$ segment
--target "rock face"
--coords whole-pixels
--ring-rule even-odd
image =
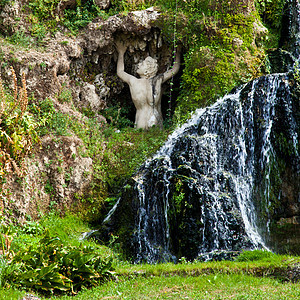
[[[10,177],[3,186],[3,191],[1,207],[4,213],[15,215],[15,221],[21,222],[29,216],[34,217],[38,217],[39,213],[46,211],[50,208],[56,209],[61,212],[73,204],[75,194],[81,195],[90,184],[93,172],[92,159],[87,157],[81,157],[78,151],[79,147],[83,146],[81,141],[75,137],[65,137],[55,138],[47,136],[42,139],[40,148],[34,156],[26,160],[26,169],[24,178]]]
[[[10,66],[13,66],[18,77],[24,72],[26,75],[28,94],[33,95],[38,99],[43,99],[47,97],[56,98],[64,86],[72,91],[74,103],[77,107],[90,109],[96,113],[108,104],[115,103],[127,104],[132,107],[132,118],[134,118],[134,108],[131,103],[130,93],[128,87],[124,88],[124,84],[116,75],[117,54],[114,44],[116,39],[125,40],[130,44],[130,48],[125,58],[125,70],[136,77],[137,64],[149,55],[157,59],[159,63],[159,74],[165,71],[172,65],[172,53],[166,44],[162,43],[162,36],[160,30],[152,24],[159,18],[159,14],[153,7],[143,11],[132,12],[125,16],[121,15],[112,16],[106,20],[98,19],[90,24],[75,38],[70,37],[59,31],[55,34],[55,38],[50,37],[46,39],[44,49],[24,49],[7,44],[1,46],[2,60],[10,63],[2,65],[1,72],[2,79],[6,82],[10,83]],[[3,7],[0,17],[2,26],[1,31],[6,34],[11,34],[20,30],[26,32],[28,26],[25,22],[22,13],[22,3],[16,0],[12,7],[9,3]],[[61,10],[74,5],[76,1],[60,1]],[[109,6],[109,1],[99,1],[98,5],[105,7]],[[21,22],[15,22],[18,18]]]

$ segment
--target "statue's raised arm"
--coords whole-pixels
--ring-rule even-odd
[[[125,82],[129,84],[131,77],[134,77],[124,71],[124,55],[127,49],[127,45],[123,42],[122,41],[118,41],[114,43],[118,52],[117,70],[117,74],[121,80],[122,79]]]
[[[169,70],[164,73],[163,74],[163,83],[170,79],[175,75],[177,74],[180,68],[180,64],[181,50],[181,45],[178,45],[176,49],[175,59],[173,67]]]

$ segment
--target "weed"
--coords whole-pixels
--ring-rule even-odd
[[[51,237],[49,231],[46,230],[45,234],[39,241],[37,247],[30,246],[17,252],[13,257],[10,263],[15,267],[15,272],[8,275],[6,280],[19,287],[25,287],[31,289],[35,289],[45,293],[57,291],[64,292],[75,292],[79,290],[83,287],[88,287],[96,285],[102,280],[109,275],[109,271],[111,268],[111,260],[105,261],[98,255],[93,247],[80,245],[79,247],[65,246],[59,238]]]
[[[58,96],[58,98],[59,102],[64,103],[70,103],[72,100],[72,91],[64,86],[63,86]]]

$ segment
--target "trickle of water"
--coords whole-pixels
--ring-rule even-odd
[[[109,212],[103,221],[103,224],[105,224],[109,221],[111,217],[114,213],[116,210],[119,204],[120,200],[120,197],[115,204]]]

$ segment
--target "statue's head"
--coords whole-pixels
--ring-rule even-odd
[[[138,65],[137,74],[138,74],[142,77],[150,78],[155,76],[158,70],[158,67],[157,60],[152,58],[153,57],[147,56],[144,61],[140,62]]]

